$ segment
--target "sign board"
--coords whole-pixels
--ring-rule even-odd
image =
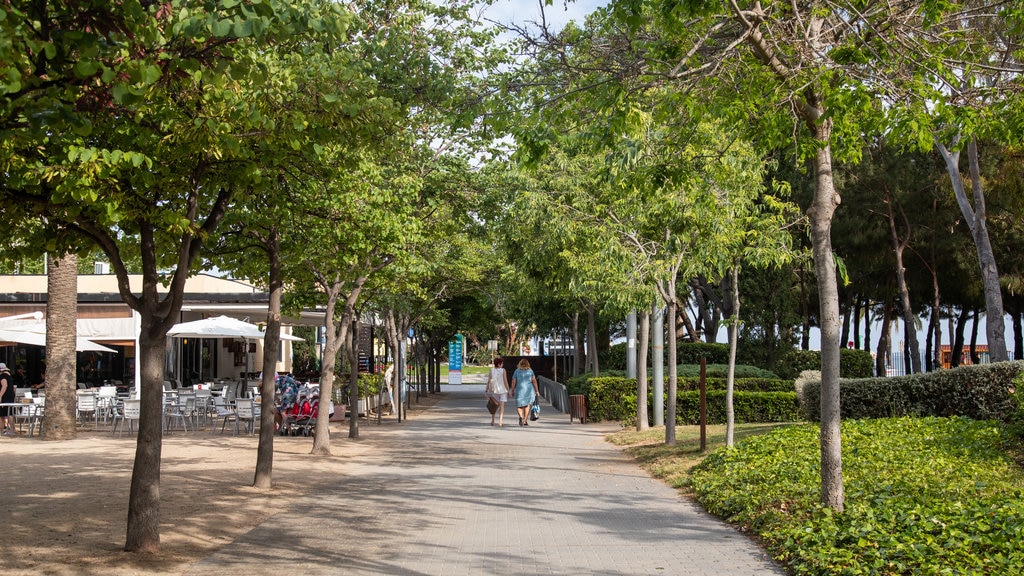
[[[449,368],[448,379],[448,384],[462,384],[463,339],[461,335],[456,335],[456,339],[449,342],[448,367]]]

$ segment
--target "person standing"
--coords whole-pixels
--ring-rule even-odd
[[[535,374],[527,360],[523,357],[517,365],[517,368],[513,374],[514,388],[513,392],[516,402],[520,426],[528,426],[530,407],[534,400],[539,394],[538,382]]]
[[[508,389],[506,372],[503,367],[503,358],[496,358],[493,363],[493,367],[490,369],[485,395],[493,399],[499,406],[497,411],[498,415],[498,426],[503,428],[503,416],[506,402],[508,401]],[[491,413],[492,417],[491,425],[495,426],[495,414]]]
[[[15,402],[16,394],[13,378],[10,371],[5,363],[0,363],[0,403],[9,404]],[[16,407],[6,406],[0,407],[0,417],[3,423],[2,436],[16,436],[14,421],[14,416]]]

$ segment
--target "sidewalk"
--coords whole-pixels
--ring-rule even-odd
[[[554,574],[559,575],[724,575],[783,574],[752,541],[653,479],[602,438],[617,427],[613,425],[569,423],[568,417],[543,406],[540,420],[519,428],[514,408],[507,405],[505,428],[490,427],[481,385],[443,386],[444,399],[421,415],[378,435],[369,423],[362,430],[379,448],[353,462],[352,470],[322,494],[303,498],[288,515],[278,515],[193,566],[187,574],[516,575]]]

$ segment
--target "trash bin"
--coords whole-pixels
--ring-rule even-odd
[[[569,395],[570,412],[570,423],[572,423],[573,419],[579,419],[580,423],[585,423],[588,417],[587,403],[585,395]]]

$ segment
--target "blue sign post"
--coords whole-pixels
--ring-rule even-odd
[[[462,384],[463,337],[462,334],[457,334],[454,340],[449,342],[448,384]]]

